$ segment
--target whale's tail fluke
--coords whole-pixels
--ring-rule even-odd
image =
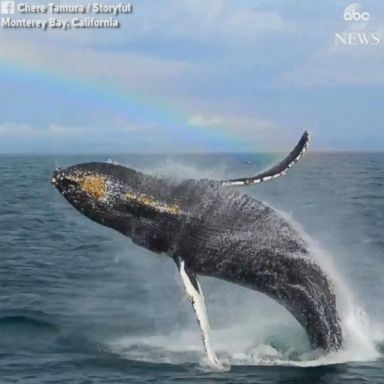
[[[293,150],[289,154],[286,158],[276,165],[269,169],[255,176],[251,177],[241,178],[237,179],[225,180],[220,183],[225,186],[236,186],[249,185],[258,183],[269,180],[284,175],[302,156],[306,150],[309,144],[310,135],[309,131],[305,131],[301,137],[299,141]]]

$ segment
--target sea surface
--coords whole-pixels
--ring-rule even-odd
[[[384,153],[309,154],[285,176],[259,185],[241,188],[247,193],[279,210],[311,243],[318,261],[328,272],[335,284],[345,336],[345,345],[342,351],[327,355],[312,351],[301,327],[286,310],[260,293],[210,278],[202,278],[211,323],[213,344],[221,359],[231,368],[226,372],[213,371],[207,364],[195,318],[180,282],[174,263],[165,256],[152,254],[132,244],[130,240],[110,229],[90,221],[74,210],[49,183],[53,169],[88,161],[113,161],[145,171],[180,178],[228,178],[252,175],[278,160],[278,155],[269,155],[111,156],[0,156],[0,383],[103,383],[325,383],[384,383]]]

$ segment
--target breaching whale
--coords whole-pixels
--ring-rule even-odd
[[[197,275],[211,276],[262,292],[282,305],[295,317],[305,330],[313,348],[321,348],[327,351],[338,350],[342,345],[342,331],[336,306],[336,298],[329,278],[317,263],[304,239],[281,215],[263,203],[230,187],[255,184],[275,178],[286,173],[304,153],[309,143],[309,134],[307,130],[289,155],[274,167],[253,177],[220,181],[206,180],[191,180],[177,181],[146,174],[115,164],[92,162],[55,170],[51,182],[76,209],[92,220],[114,229],[131,238],[134,243],[156,253],[164,253],[175,261],[188,296],[193,306],[203,337],[204,348],[211,363],[217,366],[221,364],[209,340],[209,325],[203,291]]]

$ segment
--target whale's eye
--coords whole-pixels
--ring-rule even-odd
[[[94,198],[98,200],[102,198],[106,195],[107,189],[107,185],[105,177],[101,176],[83,176],[85,177],[81,177],[76,180],[82,191],[86,192],[87,193]]]

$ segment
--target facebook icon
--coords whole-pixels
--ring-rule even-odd
[[[1,2],[1,13],[4,14],[14,14],[15,12],[15,2],[13,1],[8,0],[4,0],[2,1]]]

